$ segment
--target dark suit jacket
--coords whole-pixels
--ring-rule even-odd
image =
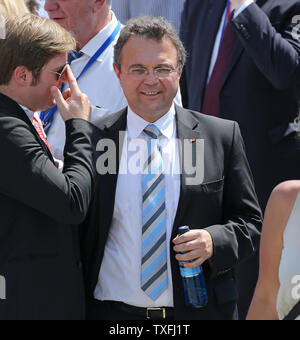
[[[40,138],[26,114],[17,103],[0,93],[0,156],[1,160],[0,173],[0,275],[6,278],[6,300],[0,300],[0,319],[84,319],[84,299],[82,273],[79,252],[77,229],[74,225],[82,222],[88,210],[95,178],[94,161],[95,128],[90,124],[80,119],[69,120],[66,125],[67,137],[65,152],[65,167],[62,175],[56,168],[51,154]]]
[[[263,209],[272,190],[282,180],[300,178],[300,164],[299,160],[300,140],[295,139],[295,133],[285,137],[289,122],[293,122],[298,113],[300,94],[299,86],[300,78],[300,40],[294,38],[295,29],[299,22],[295,16],[300,14],[300,0],[257,0],[256,4],[251,5],[231,22],[238,37],[234,48],[220,95],[221,117],[238,122],[245,142],[247,156],[252,169],[259,200]],[[225,0],[212,1],[208,0],[190,0],[186,2],[182,18],[182,24],[181,37],[188,52],[188,58],[181,84],[183,95],[184,107],[201,112],[208,73],[212,52],[226,2]]]
[[[194,229],[205,228],[212,235],[214,246],[214,257],[203,265],[207,282],[209,301],[208,306],[202,310],[197,310],[186,307],[184,301],[183,289],[177,260],[171,245],[171,261],[176,319],[230,319],[235,317],[237,296],[234,277],[234,267],[241,260],[252,254],[258,244],[261,221],[261,213],[257,200],[249,167],[245,156],[243,144],[238,125],[233,122],[205,116],[195,112],[176,107],[178,137],[181,141],[193,139],[204,139],[204,174],[203,183],[196,185],[187,185],[187,180],[191,178],[185,171],[187,167],[183,167],[183,173],[181,177],[181,190],[178,208],[173,228],[172,237],[176,237],[178,226],[187,225]],[[98,177],[94,199],[88,217],[82,229],[85,233],[83,240],[83,259],[88,299],[92,299],[97,282],[98,276],[113,215],[119,164],[118,158],[116,173],[103,175]],[[102,128],[104,138],[112,139],[115,143],[117,151],[123,140],[119,141],[119,131],[126,131],[127,115],[127,109],[109,117],[103,121]],[[189,162],[196,157],[196,142],[194,142],[191,153],[181,151],[181,159]]]

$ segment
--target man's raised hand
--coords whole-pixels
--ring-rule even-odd
[[[57,104],[58,110],[62,117],[65,122],[70,119],[78,118],[90,121],[91,110],[91,106],[88,97],[80,91],[76,80],[73,74],[69,65],[68,65],[66,69],[66,74],[67,80],[70,88],[68,89],[62,94],[57,87],[53,86],[51,89],[52,94]]]

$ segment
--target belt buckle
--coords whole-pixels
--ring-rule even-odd
[[[150,317],[149,312],[154,311],[162,311],[162,319],[166,319],[166,308],[160,307],[149,307],[151,308],[147,308],[147,318],[148,320],[152,318]]]

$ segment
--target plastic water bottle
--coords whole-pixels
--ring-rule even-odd
[[[208,298],[204,276],[203,270],[201,265],[197,267],[193,268],[184,268],[184,262],[179,262],[183,285],[184,290],[185,302],[188,307],[197,308],[201,308],[207,305]],[[191,230],[188,226],[183,226],[178,228],[178,235],[181,235]],[[180,254],[187,253],[185,252]]]

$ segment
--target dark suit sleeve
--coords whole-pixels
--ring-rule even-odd
[[[211,226],[205,229],[211,234],[213,240],[214,250],[213,256],[209,261],[213,275],[228,270],[249,257],[258,249],[262,220],[262,216],[255,191],[252,176],[246,156],[243,142],[238,124],[234,122],[234,128],[231,151],[225,174],[223,205],[223,214],[224,224]]]
[[[300,22],[300,2],[295,2],[291,6],[288,1],[283,1],[281,5],[274,8],[270,18],[255,4],[252,4],[238,15],[232,22],[235,29],[245,49],[245,53],[251,56],[254,62],[261,72],[271,83],[276,88],[280,90],[286,89],[300,84],[300,69],[299,65],[300,45],[300,35],[297,29]]]
[[[52,218],[56,221],[69,224],[78,224],[83,220],[87,212],[91,197],[95,177],[94,158],[94,150],[97,139],[98,129],[91,124],[81,119],[73,119],[66,122],[66,129],[65,164],[63,173],[60,173],[53,163],[45,153],[32,131],[30,126],[19,119],[11,117],[2,117],[0,121],[0,155],[1,159],[0,174],[0,192],[5,195],[30,207]]]

